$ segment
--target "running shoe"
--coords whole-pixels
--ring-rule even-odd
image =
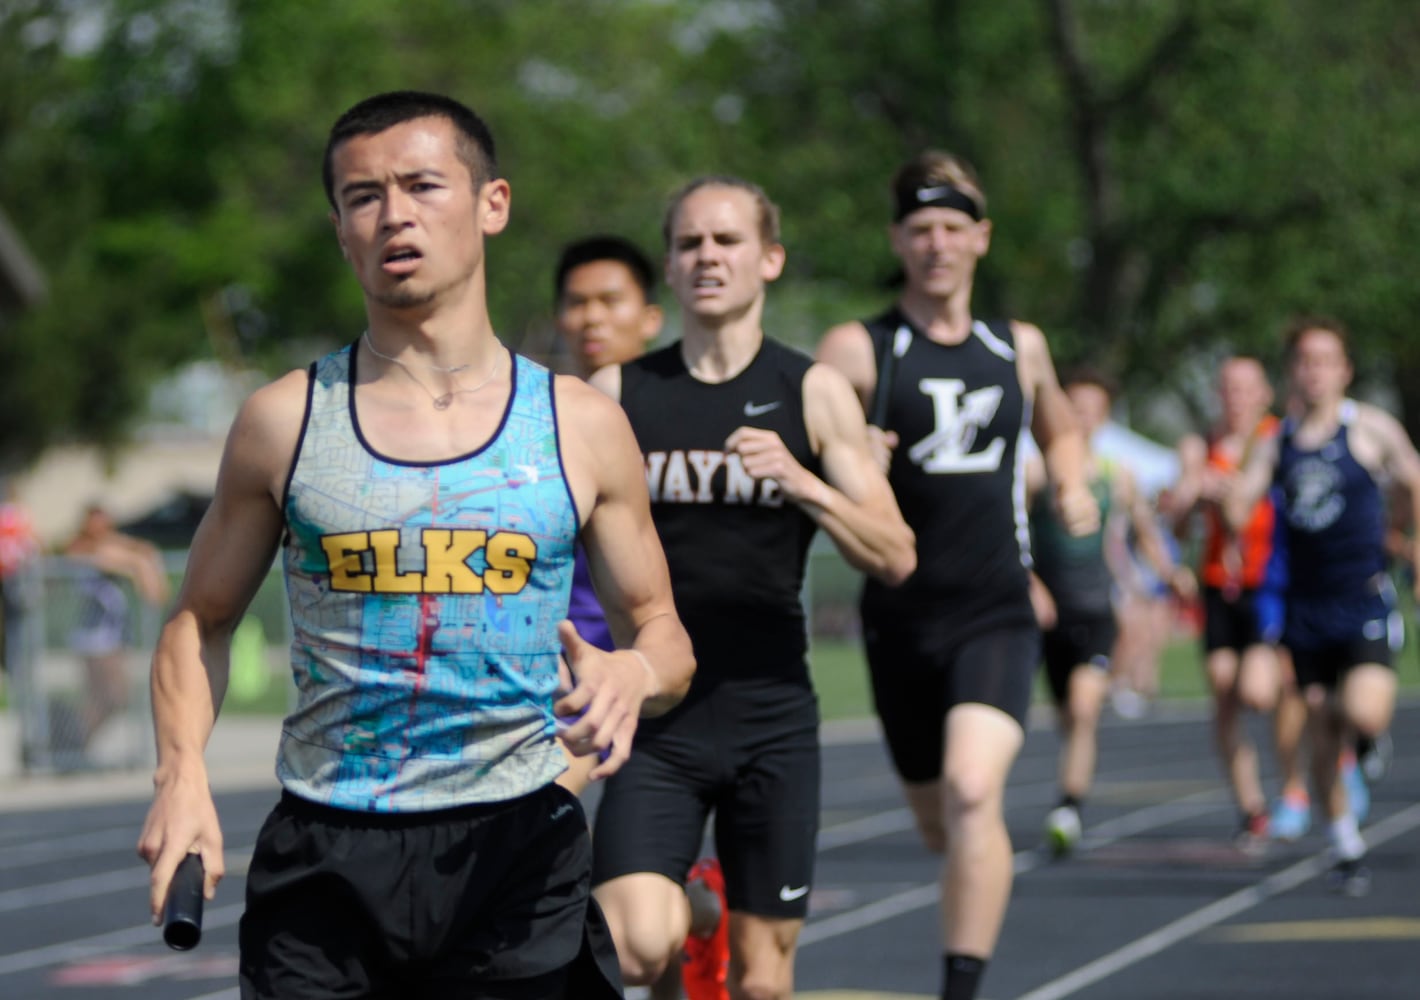
[[[1355,898],[1366,896],[1369,892],[1371,885],[1371,875],[1362,858],[1339,860],[1334,863],[1328,874],[1328,881],[1332,890],[1340,894]]]
[[[1125,720],[1138,720],[1144,718],[1149,712],[1149,703],[1146,697],[1135,690],[1125,687],[1117,687],[1111,693],[1110,698],[1111,706],[1116,715]]]
[[[1345,788],[1350,809],[1358,824],[1363,824],[1369,815],[1370,803],[1370,794],[1364,777],[1354,756],[1348,753],[1344,756],[1340,765],[1339,776]]]
[[[708,936],[688,935],[683,948],[682,985],[688,1000],[729,1000],[727,984],[729,962],[728,911],[722,868],[716,858],[703,858],[692,867],[687,879],[686,892],[691,904],[694,924],[694,914],[718,911],[714,930]]]
[[[1383,779],[1388,772],[1393,758],[1393,745],[1389,732],[1382,732],[1377,736],[1358,745],[1358,760],[1362,774],[1368,782],[1373,784]]]
[[[1285,842],[1297,841],[1309,831],[1311,823],[1311,810],[1309,797],[1305,791],[1285,792],[1274,800],[1268,822],[1268,833],[1274,839]]]
[[[1065,856],[1072,852],[1082,836],[1082,823],[1078,808],[1068,804],[1063,804],[1053,809],[1047,816],[1045,827],[1047,838],[1053,855],[1058,858]]]
[[[1235,837],[1235,843],[1240,851],[1250,855],[1262,854],[1266,850],[1269,827],[1269,817],[1267,813],[1260,812],[1243,816],[1239,831]]]

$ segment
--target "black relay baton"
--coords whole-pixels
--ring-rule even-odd
[[[178,866],[169,887],[163,915],[163,940],[172,950],[185,951],[195,948],[201,939],[204,898],[203,894],[204,870],[200,855],[189,853]]]
[[[886,429],[887,413],[892,379],[894,375],[898,356],[896,342],[898,334],[911,333],[904,324],[896,333],[888,334],[885,330],[883,339],[876,356],[877,367],[875,391],[867,418],[868,423],[881,429]]]

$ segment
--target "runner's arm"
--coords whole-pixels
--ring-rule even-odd
[[[599,391],[573,378],[557,379],[559,423],[564,442],[564,460],[579,509],[587,511],[582,536],[594,585],[618,648],[609,654],[579,639],[569,621],[561,625],[564,653],[576,683],[554,706],[559,715],[580,716],[563,734],[563,741],[574,754],[606,753],[606,758],[590,773],[593,780],[611,775],[628,759],[638,717],[659,715],[678,704],[689,687],[695,664],[690,642],[674,606],[665,557],[651,517],[642,456],[624,411]]]
[[[1408,491],[1411,508],[1411,524],[1420,524],[1420,456],[1402,424],[1388,413],[1376,407],[1364,404],[1361,412],[1373,425],[1383,447],[1383,461],[1385,470],[1393,481]],[[1408,558],[1412,566],[1420,566],[1420,532],[1410,539],[1410,552]],[[1420,575],[1416,575],[1415,592],[1420,601]]]
[[[1154,510],[1129,470],[1119,467],[1115,473],[1114,484],[1115,496],[1121,510],[1127,511],[1130,523],[1136,537],[1138,549],[1160,580],[1165,581],[1176,594],[1187,599],[1192,597],[1196,591],[1196,582],[1190,570],[1172,557]]]
[[[1099,529],[1099,509],[1087,481],[1087,446],[1067,397],[1059,383],[1044,334],[1032,324],[1014,322],[1012,326],[1018,357],[1017,368],[1023,391],[1032,407],[1031,431],[1040,448],[1051,483],[1055,486],[1057,508],[1068,531],[1075,535],[1087,535]]]
[[[1242,531],[1250,519],[1257,504],[1263,499],[1271,485],[1279,453],[1278,439],[1275,434],[1257,441],[1247,457],[1244,464],[1231,481],[1222,500],[1221,508],[1225,524],[1234,533]]]
[[[206,873],[205,892],[210,899],[224,871],[221,834],[202,756],[226,690],[231,636],[247,605],[269,570],[284,522],[277,502],[295,447],[305,395],[305,374],[299,371],[255,393],[236,418],[225,447],[214,498],[195,535],[183,586],[155,647],[151,677],[153,716],[157,754],[153,800],[137,849],[151,867],[150,904],[155,922],[159,917],[173,872],[186,853],[200,853]]]
[[[886,478],[871,453],[866,423],[848,380],[833,367],[815,363],[803,377],[804,422],[822,466],[823,479],[798,464],[775,433],[755,428],[740,428],[730,437],[726,448],[741,453],[747,471],[757,478],[774,477],[788,499],[796,503],[824,529],[850,565],[891,585],[901,584],[916,568],[915,538],[900,512]]]
[[[877,359],[874,353],[871,338],[864,326],[856,321],[838,325],[827,331],[821,340],[816,353],[816,359],[841,372],[848,380],[865,414],[870,411],[877,391]],[[869,444],[874,460],[880,469],[886,472],[890,465],[892,453],[900,442],[897,433],[869,423],[868,428]]]

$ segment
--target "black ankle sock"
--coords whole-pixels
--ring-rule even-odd
[[[1355,745],[1355,753],[1358,758],[1364,756],[1374,750],[1375,742],[1372,738],[1364,736],[1358,736]]]
[[[944,958],[944,982],[941,1000],[974,1000],[987,963],[987,959],[957,954],[947,954]]]
[[[1082,799],[1076,795],[1065,794],[1060,797],[1059,805],[1070,807],[1080,812],[1082,805]]]

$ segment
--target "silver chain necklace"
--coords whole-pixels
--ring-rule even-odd
[[[375,356],[399,366],[430,398],[436,410],[445,410],[450,406],[455,395],[476,393],[486,386],[493,378],[498,371],[503,351],[496,353],[488,373],[477,385],[450,390],[441,395],[437,395],[424,384],[413,372],[410,365],[396,357],[382,353],[374,346],[367,328],[363,336],[367,347]],[[452,376],[469,368],[469,363],[455,366],[441,366],[425,362],[424,366],[432,370]]]

